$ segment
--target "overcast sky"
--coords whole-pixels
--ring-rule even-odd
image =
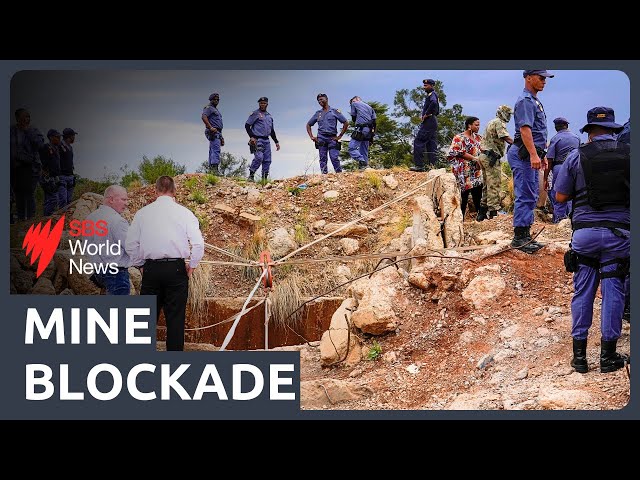
[[[350,98],[355,95],[388,104],[393,111],[393,98],[397,89],[421,87],[423,77],[442,80],[448,108],[457,103],[462,105],[464,114],[480,117],[482,134],[487,122],[495,116],[496,107],[501,104],[513,105],[524,86],[521,70],[332,70],[249,71],[245,70],[206,71],[178,70],[131,70],[93,71],[24,71],[14,75],[11,85],[11,124],[15,108],[24,107],[31,111],[32,123],[46,135],[48,129],[74,128],[78,133],[75,145],[76,174],[100,180],[106,173],[118,173],[122,165],[137,166],[144,156],[164,155],[187,167],[187,172],[193,172],[208,157],[208,142],[205,137],[201,114],[211,92],[219,92],[226,144],[223,151],[250,158],[244,124],[260,96],[267,96],[281,148],[279,153],[272,144],[271,177],[278,178],[300,175],[311,164],[309,171],[318,171],[317,151],[305,132],[305,124],[318,107],[315,96],[320,92],[328,94],[330,105],[348,113]],[[549,79],[544,91],[538,94],[548,117],[549,139],[555,132],[552,121],[557,116],[566,116],[574,133],[586,123],[586,111],[595,106],[609,106],[615,110],[617,123],[623,124],[630,116],[630,89],[628,77],[622,72],[613,70],[554,70],[555,78]],[[510,133],[514,133],[513,119],[508,126]]]

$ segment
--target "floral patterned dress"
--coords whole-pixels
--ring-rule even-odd
[[[483,180],[481,168],[475,161],[462,158],[463,153],[467,153],[477,158],[481,152],[480,143],[482,139],[481,135],[472,132],[471,137],[467,137],[463,132],[454,136],[447,157],[452,166],[452,171],[457,180],[462,192],[483,184]]]

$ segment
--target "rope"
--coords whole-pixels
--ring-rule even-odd
[[[258,279],[253,289],[245,301],[241,310],[238,314],[234,322],[226,336],[221,347],[219,351],[224,351],[226,347],[233,337],[235,330],[240,319],[246,312],[246,307],[249,302],[257,290],[261,283],[263,278],[267,273],[267,269],[264,269],[261,275]]]
[[[393,204],[402,200],[413,194],[425,186],[434,181],[437,177],[435,177],[420,184],[413,189],[400,195],[394,199],[380,206],[357,218],[346,223],[337,229],[295,250],[279,260],[275,262],[275,265],[279,264],[291,257],[317,243],[326,239],[342,230],[346,229],[347,227],[351,226],[365,218],[386,208]]]
[[[222,254],[226,255],[237,260],[239,260],[246,263],[248,262],[254,264],[258,264],[258,262],[252,261],[242,257],[234,254],[223,249],[215,246],[211,244],[205,242],[204,245],[205,247],[215,251]]]

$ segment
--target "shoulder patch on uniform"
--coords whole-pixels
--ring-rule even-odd
[[[335,109],[337,113],[341,113],[341,110],[337,108]]]

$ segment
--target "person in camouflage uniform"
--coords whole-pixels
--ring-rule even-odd
[[[485,219],[490,219],[496,216],[497,212],[500,207],[501,167],[500,160],[505,154],[505,143],[512,144],[514,140],[510,136],[507,129],[507,124],[510,120],[514,110],[510,106],[504,105],[500,105],[497,110],[496,117],[488,123],[481,143],[481,148],[482,152],[479,156],[484,182],[482,192],[481,206],[477,216],[477,221],[481,221]]]

